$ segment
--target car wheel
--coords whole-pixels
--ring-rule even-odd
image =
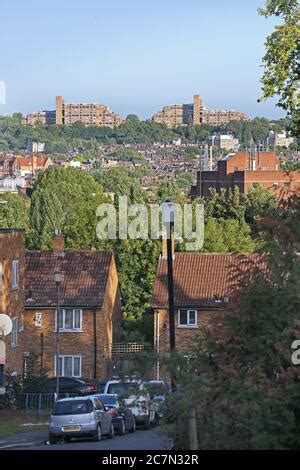
[[[145,430],[149,430],[151,426],[149,416],[147,416],[146,418],[145,416],[144,423],[144,428]]]
[[[114,436],[114,427],[112,422],[110,426],[110,431],[108,436],[109,438],[113,438]]]
[[[58,440],[57,437],[56,437],[51,434],[49,434],[49,441],[51,445],[52,445],[56,444]]]
[[[123,418],[121,425],[119,429],[119,433],[120,435],[124,435],[126,432],[125,422]]]
[[[134,417],[133,420],[132,426],[129,430],[129,433],[134,433],[136,430],[136,423]]]
[[[101,441],[102,436],[101,429],[100,425],[98,425],[96,430],[95,433],[94,440],[98,442]]]

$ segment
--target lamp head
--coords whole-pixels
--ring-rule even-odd
[[[59,271],[55,271],[54,274],[54,280],[56,284],[60,284],[61,282],[61,273]]]
[[[175,216],[175,203],[168,199],[166,201],[161,204],[162,214],[162,218],[163,224],[167,225],[174,224]]]

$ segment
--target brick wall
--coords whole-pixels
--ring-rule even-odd
[[[18,342],[16,346],[11,346],[12,334],[8,335],[5,340],[6,344],[7,361],[6,370],[12,372],[17,372],[18,375],[23,373],[23,339],[24,335],[23,330],[23,309],[24,297],[25,275],[25,234],[23,230],[4,229],[0,231],[0,261],[2,265],[2,289],[0,292],[0,297],[1,313],[6,314],[12,318],[18,318],[19,331],[18,332]],[[17,289],[12,288],[12,260],[19,260],[19,284]]]
[[[197,310],[197,327],[193,328],[182,327],[178,327],[178,308],[175,311],[175,333],[176,349],[182,352],[189,352],[194,342],[201,337],[201,333],[208,331],[218,331],[227,312],[220,310],[212,310],[208,311],[202,310]],[[154,317],[154,345],[156,351],[157,349],[159,335],[159,347],[161,355],[168,353],[170,349],[169,342],[169,314],[167,309],[162,309],[156,310],[155,308]],[[158,317],[157,313],[159,313],[159,322]]]
[[[24,351],[30,353],[34,353],[37,358],[35,373],[39,374],[41,366],[46,370],[49,376],[54,376],[54,359],[56,352],[55,311],[55,309],[42,309],[34,308],[25,310],[24,341]],[[60,351],[60,355],[82,355],[82,377],[89,378],[94,378],[95,370],[94,320],[95,310],[91,309],[82,309],[82,332],[59,332]],[[97,366],[96,377],[100,379],[105,378],[106,374],[105,346],[107,342],[107,333],[104,312],[100,309],[96,309],[97,356],[96,360]],[[35,326],[35,313],[42,313],[42,322],[41,326]]]

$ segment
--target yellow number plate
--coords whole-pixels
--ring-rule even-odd
[[[80,431],[81,427],[79,426],[66,426],[61,429],[64,431]]]

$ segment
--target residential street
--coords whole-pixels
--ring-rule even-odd
[[[133,434],[127,434],[123,436],[116,436],[112,439],[103,438],[101,442],[95,442],[85,439],[80,439],[72,441],[68,443],[63,442],[55,445],[47,445],[48,431],[42,430],[16,435],[0,441],[0,450],[8,449],[33,450],[163,450],[170,449],[172,445],[170,441],[164,436],[159,435],[156,430],[152,430],[146,431],[142,430],[138,430]]]

